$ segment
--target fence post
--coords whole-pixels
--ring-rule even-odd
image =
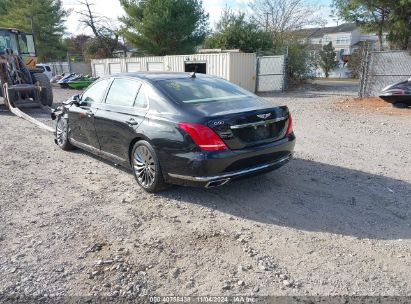
[[[359,92],[359,97],[363,98],[364,97],[367,85],[368,74],[369,60],[369,55],[370,51],[368,42],[367,44],[366,42],[365,47],[363,50],[361,66],[360,71],[360,81]]]
[[[288,87],[288,72],[287,74],[288,68],[288,48],[287,46],[287,51],[286,55],[284,55],[283,72],[283,81],[282,92],[286,91]]]
[[[259,80],[260,62],[260,57],[261,59],[260,55],[257,55],[256,62],[256,71],[255,88],[255,93],[257,93],[258,92]]]
[[[70,56],[69,52],[68,53],[67,51],[66,58],[68,64],[69,74],[73,73],[72,72],[72,70],[70,62]]]

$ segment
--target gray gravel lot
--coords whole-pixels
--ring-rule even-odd
[[[138,187],[131,173],[80,150],[65,152],[57,148],[50,134],[4,111],[0,111],[0,295],[28,295],[42,297],[61,295],[79,296],[196,295],[411,295],[411,115],[385,115],[342,108],[337,100],[343,96],[355,96],[356,84],[327,82],[308,85],[287,93],[270,95],[265,98],[284,101],[292,111],[297,142],[295,159],[277,171],[210,190],[176,187],[155,195],[147,194]],[[72,95],[74,91],[55,89],[56,100]],[[47,121],[48,117],[30,110],[42,120]]]

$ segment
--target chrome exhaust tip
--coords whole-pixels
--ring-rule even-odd
[[[221,179],[209,182],[206,184],[205,188],[209,189],[210,188],[218,187],[222,186],[226,184],[230,181],[230,178],[224,178],[226,179]]]

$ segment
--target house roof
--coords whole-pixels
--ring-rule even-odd
[[[352,23],[346,23],[338,26],[329,27],[317,28],[312,28],[299,30],[297,34],[302,36],[306,38],[320,38],[327,34],[339,33],[350,32],[356,29],[357,27]]]
[[[292,34],[299,38],[307,38],[314,34],[320,28],[303,28],[305,29],[300,29],[292,32]]]

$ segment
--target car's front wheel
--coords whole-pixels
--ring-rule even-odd
[[[133,171],[138,184],[147,192],[154,193],[162,190],[166,187],[166,183],[164,181],[160,164],[154,149],[147,141],[141,140],[136,143],[132,151],[132,159],[131,159]]]
[[[73,150],[75,147],[70,143],[68,133],[69,133],[68,129],[68,124],[67,119],[64,118],[60,116],[57,121],[56,126],[56,142],[59,147],[63,150],[67,151],[69,150]]]

